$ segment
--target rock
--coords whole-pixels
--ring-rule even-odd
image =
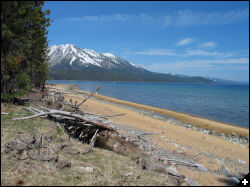
[[[241,164],[245,164],[246,162],[243,160],[238,159],[237,162]]]
[[[238,138],[234,137],[233,140],[234,142],[238,142],[239,141]]]
[[[234,132],[230,134],[232,135],[230,136],[234,137],[238,137],[237,136]]]
[[[222,160],[216,159],[217,163],[220,165],[224,165],[224,162]]]
[[[162,162],[167,165],[170,165],[169,161],[165,160]]]
[[[236,177],[229,177],[230,180],[236,184],[237,184],[241,181]]]
[[[212,130],[211,133],[212,135],[216,135],[216,131],[214,130]]]
[[[125,176],[129,176],[133,174],[133,172],[132,172],[125,174]]]
[[[223,164],[220,170],[221,170],[221,172],[224,176],[231,177],[233,176],[228,168]]]
[[[245,148],[247,148],[243,145],[240,145],[240,147]]]
[[[78,166],[77,168],[81,170],[81,171],[88,172],[90,173],[94,171],[94,168],[92,167],[85,166],[87,167],[83,166]]]
[[[223,133],[221,133],[221,137],[224,138],[225,138],[225,134]]]
[[[201,186],[199,183],[187,177],[186,177],[181,185],[182,186]]]
[[[193,126],[192,129],[193,130],[198,130],[198,128]]]
[[[179,148],[179,145],[175,143],[173,145],[177,148]]]
[[[205,134],[209,134],[210,131],[206,129],[203,129],[203,133]]]
[[[189,124],[184,125],[188,128],[191,128],[193,126]]]
[[[144,150],[144,146],[145,147],[142,143],[139,147],[140,149]]]
[[[210,138],[208,137],[203,137],[202,139],[206,140],[210,140]]]

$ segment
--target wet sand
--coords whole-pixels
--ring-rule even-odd
[[[164,134],[157,134],[152,136],[155,143],[160,147],[175,151],[180,154],[186,155],[192,158],[210,170],[212,172],[201,172],[177,166],[177,170],[182,173],[203,185],[227,185],[226,180],[227,178],[219,173],[221,170],[222,166],[225,166],[234,174],[244,173],[249,172],[249,145],[247,144],[233,143],[227,140],[208,134],[204,134],[198,131],[195,131],[182,126],[175,125],[158,119],[152,118],[152,116],[143,115],[142,113],[120,106],[101,101],[93,98],[86,101],[81,107],[82,111],[103,115],[125,114],[125,115],[109,118],[113,123],[126,126],[129,126],[140,129],[146,132],[164,132]],[[138,104],[119,100],[99,95],[95,95],[97,98],[145,110],[156,112],[170,116],[182,121],[187,122],[195,126],[218,131],[216,132],[230,133],[234,132],[240,135],[249,137],[249,129],[239,127],[218,122],[185,114],[179,113],[173,111],[165,110]],[[78,101],[79,104],[82,100],[83,96],[74,94],[66,94],[64,99],[68,100],[71,98],[73,102]],[[56,88],[62,88],[62,85],[57,85]],[[74,89],[75,92],[80,90]]]

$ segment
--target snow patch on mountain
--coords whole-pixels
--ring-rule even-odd
[[[110,53],[103,53],[103,55],[111,58],[116,58],[116,56]]]
[[[135,64],[130,62],[130,64],[138,68],[142,68],[141,67]]]
[[[110,53],[106,53],[100,54],[93,50],[89,49],[82,49],[77,47],[77,46],[70,44],[65,44],[61,45],[52,45],[49,49],[48,58],[49,56],[49,62],[51,67],[58,65],[69,65],[76,68],[78,67],[82,68],[84,67],[95,66],[100,67],[106,69],[116,69],[137,70],[141,71],[146,70],[139,66],[135,64],[126,61]]]

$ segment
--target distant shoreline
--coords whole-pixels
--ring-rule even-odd
[[[180,112],[176,112],[171,110],[154,107],[152,106],[144,105],[136,103],[109,97],[101,95],[97,94],[99,95],[92,95],[96,98],[113,103],[115,103],[135,108],[160,114],[175,118],[176,119],[180,121],[185,123],[190,124],[193,126],[206,129],[213,131],[214,130],[218,133],[223,133],[228,134],[235,133],[242,136],[249,137],[249,128],[235,125],[213,120],[206,118],[192,115]],[[87,92],[79,89],[74,85],[56,84],[57,88],[62,87],[67,90],[70,86],[72,91],[76,91],[80,93],[89,93]],[[75,86],[73,89],[72,90],[72,86]]]
[[[160,84],[158,83],[163,84],[177,84],[194,85],[244,85],[249,86],[249,83],[181,83],[175,82],[177,83],[171,82],[152,82],[144,81],[146,82],[140,81],[113,81],[97,80],[71,80],[65,79],[67,80],[58,79],[54,79],[56,80],[47,80],[47,82],[50,81],[77,81],[94,82],[115,82],[113,83],[117,82],[132,83],[155,83]]]

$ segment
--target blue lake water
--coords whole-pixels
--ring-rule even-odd
[[[223,122],[249,128],[249,85],[220,85],[198,84],[178,84],[156,83],[119,82],[86,81],[51,80],[47,83],[64,84],[78,84],[80,89],[88,91],[93,91],[98,85],[102,85],[98,93],[107,96],[119,99],[156,107],[182,112]]]

